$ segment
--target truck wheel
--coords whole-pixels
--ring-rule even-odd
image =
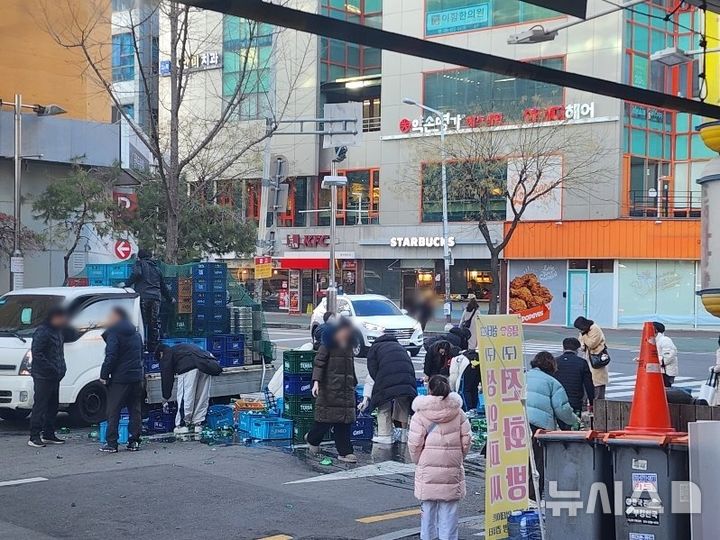
[[[31,409],[0,409],[0,418],[6,421],[11,422],[20,422],[26,419],[30,415]]]
[[[107,388],[100,382],[94,382],[85,386],[80,392],[74,405],[72,406],[70,411],[73,421],[79,424],[96,424],[106,419]]]

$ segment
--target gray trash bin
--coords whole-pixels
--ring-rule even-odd
[[[554,540],[606,540],[615,538],[615,530],[612,488],[612,463],[610,454],[599,433],[590,431],[566,431],[544,432],[540,431],[534,436],[543,447],[544,475],[544,493],[546,525],[546,538]]]
[[[681,489],[673,492],[672,482],[687,482],[689,478],[689,465],[687,437],[667,436],[635,436],[626,434],[616,438],[607,438],[607,443],[612,453],[614,481],[622,483],[622,507],[615,517],[616,540],[640,539],[665,540],[690,540],[690,515],[686,513],[672,513],[673,503],[682,507],[688,501],[671,499],[674,493],[681,500],[687,492]]]

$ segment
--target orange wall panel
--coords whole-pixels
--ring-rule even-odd
[[[700,260],[700,220],[668,220],[657,222],[650,220],[599,220],[595,221],[528,222],[520,223],[504,253],[504,259],[653,259]]]
[[[57,104],[67,111],[67,116],[71,118],[107,122],[111,119],[111,99],[87,70],[87,65],[80,48],[68,49],[61,46],[49,35],[47,28],[48,22],[52,25],[53,30],[68,36],[68,29],[76,25],[83,27],[91,20],[92,29],[90,41],[93,45],[91,54],[104,59],[102,70],[109,74],[109,55],[111,39],[110,0],[2,0],[0,21],[0,99],[12,102],[16,93],[22,94],[24,104]],[[102,14],[98,9],[108,11]]]

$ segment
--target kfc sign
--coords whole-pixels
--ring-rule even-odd
[[[299,249],[302,247],[308,248],[329,247],[330,243],[330,235],[306,235],[292,234],[287,236],[287,246],[291,249]]]
[[[482,115],[476,114],[466,115],[446,113],[442,116],[431,116],[411,120],[407,118],[400,119],[399,126],[401,133],[408,134],[412,133],[431,134],[439,133],[441,126],[445,124],[447,131],[458,131],[469,128],[494,127],[505,125],[507,120],[502,112],[493,112]],[[555,106],[524,109],[522,117],[524,122],[546,122],[572,120],[595,117],[595,104],[593,103],[573,104],[565,106]]]

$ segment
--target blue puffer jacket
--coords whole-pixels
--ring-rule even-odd
[[[569,403],[567,394],[560,382],[552,376],[547,374],[538,368],[533,368],[526,373],[527,394],[527,411],[529,423],[534,426],[547,430],[558,430],[557,419],[569,425],[573,425],[579,422]]]

